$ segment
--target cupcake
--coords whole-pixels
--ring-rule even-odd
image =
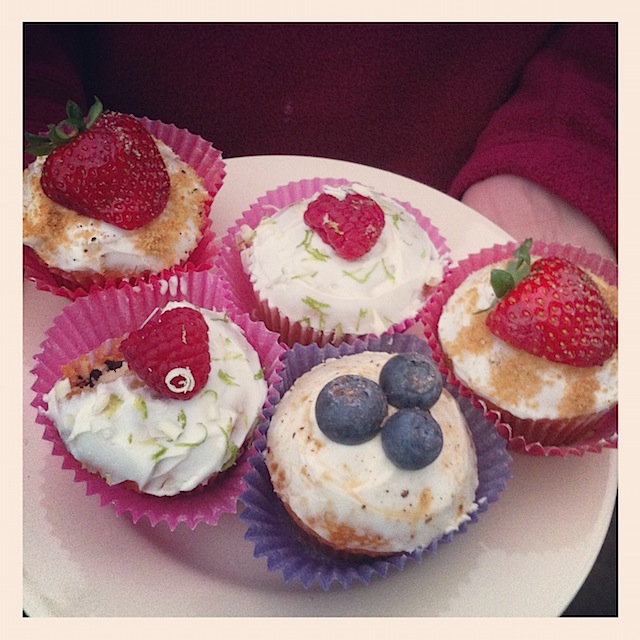
[[[255,556],[267,555],[269,569],[282,569],[286,582],[298,578],[306,588],[318,582],[326,590],[334,580],[347,587],[356,579],[367,584],[373,575],[386,576],[390,567],[403,568],[409,560],[417,560],[464,531],[498,496],[509,476],[509,458],[505,442],[477,407],[445,386],[424,340],[412,335],[389,334],[380,338],[322,347],[297,345],[286,353],[279,401],[275,402],[270,419],[260,427],[265,436],[254,443],[258,454],[250,459],[255,470],[247,476],[247,491],[240,497],[245,507],[240,517],[250,525],[246,537],[256,543]]]
[[[404,330],[413,324],[431,289],[440,283],[448,261],[448,250],[439,233],[422,214],[413,208],[362,185],[341,180],[315,178],[287,185],[270,192],[258,200],[230,230],[224,240],[218,260],[230,283],[232,300],[240,310],[251,313],[280,335],[286,345],[349,341],[359,336]]]
[[[218,277],[206,272],[190,272],[137,285],[97,290],[66,307],[48,332],[34,369],[38,421],[46,427],[44,437],[54,442],[54,454],[64,456],[64,466],[76,469],[76,481],[87,482],[87,493],[100,493],[103,504],[114,503],[118,514],[130,511],[135,522],[145,514],[153,524],[165,519],[172,529],[182,520],[193,527],[202,520],[214,525],[222,513],[235,511],[238,494],[243,490],[247,446],[269,403],[268,388],[278,378],[280,348],[275,335],[245,316],[232,317],[225,309],[225,286]]]
[[[451,382],[460,387],[462,393],[471,395],[501,423],[500,428],[512,448],[532,453],[555,455],[577,454],[617,444],[618,361],[617,338],[617,268],[611,263],[574,247],[528,241],[517,247],[514,243],[485,250],[464,260],[453,270],[427,303],[423,320],[434,355]]]
[[[85,120],[74,103],[67,104],[69,119],[57,127],[52,127],[48,138],[28,135],[27,151],[37,157],[23,172],[23,246],[25,275],[36,282],[38,287],[72,299],[89,291],[92,286],[125,280],[133,281],[171,269],[210,268],[214,253],[214,237],[208,215],[214,195],[223,183],[224,167],[220,152],[201,138],[171,125],[104,110],[98,100]]]

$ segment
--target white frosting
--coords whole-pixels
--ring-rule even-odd
[[[194,178],[189,186],[188,195],[173,194],[162,212],[153,223],[159,229],[165,225],[170,225],[178,209],[184,206],[195,206],[194,215],[187,216],[183,227],[179,233],[173,233],[171,251],[153,252],[146,250],[140,240],[146,228],[126,230],[104,221],[80,215],[52,202],[44,193],[40,184],[40,178],[46,157],[41,155],[23,172],[23,217],[26,229],[38,228],[34,235],[24,235],[23,243],[32,248],[49,266],[69,272],[110,273],[134,276],[147,271],[158,272],[187,258],[196,246],[200,236],[202,209],[200,201],[208,195],[201,183]],[[156,140],[160,152],[170,177],[180,176],[180,181],[184,179],[182,172],[186,165],[165,143]],[[59,234],[54,245],[48,242],[53,229],[43,223],[43,212],[48,211],[53,207],[65,215],[58,218],[65,228],[61,229],[56,225],[55,232]]]
[[[233,462],[237,451],[255,424],[266,397],[267,386],[258,356],[239,328],[220,313],[201,309],[209,328],[209,347],[211,355],[211,370],[205,389],[187,401],[161,398],[140,383],[139,378],[129,370],[108,382],[101,382],[69,397],[70,384],[67,378],[60,379],[43,399],[49,404],[45,414],[54,422],[67,449],[88,470],[98,473],[112,485],[128,480],[136,482],[141,491],[158,496],[166,496],[193,489]],[[192,306],[185,303],[170,303],[165,309],[177,306]]]
[[[320,194],[296,203],[263,219],[253,233],[245,233],[242,239],[248,246],[241,254],[244,267],[257,293],[285,316],[322,331],[336,330],[351,334],[381,333],[397,322],[414,317],[424,302],[424,285],[433,286],[441,281],[443,270],[436,248],[413,216],[392,200],[360,185],[351,185],[350,190],[372,198],[379,204],[385,215],[385,225],[375,246],[365,255],[354,261],[345,260],[305,224],[303,217],[308,204]],[[324,187],[324,191],[338,197],[346,195],[345,188]]]
[[[380,369],[392,355],[385,353],[367,352],[326,361],[300,377],[278,403],[268,431],[266,460],[276,491],[301,522],[326,540],[332,541],[341,548],[386,553],[408,551],[427,546],[437,537],[458,527],[476,509],[475,494],[478,483],[475,448],[463,415],[454,399],[445,391],[430,411],[443,430],[443,450],[434,462],[421,470],[411,471],[398,469],[385,455],[379,435],[361,445],[344,445],[333,442],[320,431],[315,418],[315,400],[324,385],[338,375],[356,373],[378,382]]]
[[[554,363],[519,350],[493,335],[486,327],[484,313],[474,315],[475,312],[488,309],[496,299],[490,284],[490,271],[497,265],[489,265],[470,274],[456,289],[444,306],[438,325],[439,339],[458,379],[478,394],[499,407],[522,419],[565,419],[598,412],[609,408],[618,402],[618,351],[600,367],[583,368]],[[475,331],[472,337],[466,332]]]

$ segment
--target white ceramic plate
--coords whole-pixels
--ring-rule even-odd
[[[565,459],[515,456],[508,488],[466,533],[402,572],[394,571],[385,579],[374,579],[368,587],[358,584],[346,592],[339,586],[328,591],[303,589],[297,582],[285,586],[280,573],[267,571],[265,558],[253,558],[253,544],[243,539],[246,527],[236,516],[224,516],[217,527],[199,525],[193,531],[181,525],[172,533],[163,523],[154,528],[145,520],[134,525],[128,516],[116,517],[112,507],[101,507],[97,496],[86,497],[83,484],[73,483],[73,472],[60,469],[61,458],[50,456],[51,443],[41,440],[42,428],[34,422],[35,410],[30,406],[33,357],[54,317],[69,301],[42,292],[27,281],[24,292],[24,362],[24,610],[31,616],[443,616],[558,616],[573,599],[594,563],[609,525],[617,488],[617,452],[612,450]],[[360,181],[422,210],[444,235],[455,259],[509,237],[489,221],[451,198],[409,179],[356,164],[309,157],[267,156],[229,159],[226,181],[211,210],[219,235],[263,192],[293,180],[315,177],[343,178]]]

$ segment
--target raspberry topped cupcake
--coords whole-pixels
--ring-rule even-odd
[[[45,415],[54,422],[66,447],[88,470],[98,473],[111,484],[126,483],[138,491],[159,496],[168,496],[191,490],[210,481],[214,475],[231,466],[258,417],[266,398],[267,387],[258,356],[235,325],[225,318],[224,313],[198,309],[184,302],[174,302],[157,311],[144,325],[121,340],[112,341],[63,366],[63,376],[43,398],[48,405]]]
[[[496,412],[509,427],[507,435],[514,446],[530,451],[559,453],[563,451],[579,452],[584,444],[602,447],[602,441],[615,444],[615,434],[611,429],[611,415],[617,408],[618,364],[617,343],[617,271],[614,266],[575,248],[527,242],[520,246],[510,245],[485,251],[460,263],[426,307],[425,321],[434,353],[452,379],[478,398],[488,410]]]
[[[208,215],[213,197],[222,182],[224,167],[220,153],[199,137],[169,126],[102,109],[101,103],[96,101],[85,120],[74,102],[67,104],[68,119],[56,127],[52,126],[48,137],[27,135],[27,151],[38,156],[23,174],[23,238],[26,274],[41,287],[72,297],[75,290],[88,290],[91,285],[142,277],[178,266],[210,266],[213,255],[213,236]]]
[[[412,324],[430,290],[440,282],[448,261],[446,245],[437,231],[419,211],[362,185],[343,180],[315,179],[290,184],[268,193],[246,212],[224,239],[219,261],[231,285],[232,300],[241,310],[252,312],[280,335],[285,344],[334,343],[369,334],[379,335],[391,329],[405,329]]]
[[[45,438],[54,442],[54,452],[64,457],[66,466],[76,469],[76,479],[87,483],[87,493],[100,493],[104,504],[114,503],[118,512],[131,511],[134,521],[146,514],[153,524],[164,518],[172,529],[182,520],[193,526],[202,520],[215,525],[220,514],[234,510],[246,467],[246,448],[268,404],[268,387],[278,379],[280,348],[275,335],[245,316],[231,316],[226,309],[225,285],[217,276],[204,271],[185,273],[133,286],[127,285],[97,290],[65,307],[49,332],[36,362],[35,406],[39,407],[38,421],[45,425]]]

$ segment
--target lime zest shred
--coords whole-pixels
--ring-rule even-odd
[[[210,319],[214,322],[218,322],[229,323],[229,319],[228,312],[227,313],[226,309],[221,317],[216,317]]]
[[[160,444],[156,443],[155,444],[160,447],[158,451],[157,452],[153,454],[151,459],[155,461],[162,457],[167,451],[167,447],[163,445],[158,445]]]
[[[242,360],[246,356],[241,352],[234,351],[230,351],[225,353],[222,357],[215,358],[211,358],[211,362],[220,362],[236,360]]]
[[[328,255],[323,253],[320,251],[312,247],[305,247],[305,249],[315,260],[324,261],[328,260]]]
[[[309,307],[317,313],[319,318],[319,326],[320,330],[323,330],[325,322],[327,315],[325,310],[330,308],[330,305],[327,303],[323,303],[308,296],[302,299],[302,303]]]
[[[316,278],[319,272],[317,271],[313,271],[315,272],[307,273],[303,273],[295,275],[290,276],[290,279],[293,280],[309,278]]]
[[[134,401],[134,405],[136,409],[141,413],[142,420],[146,420],[148,416],[148,410],[147,405],[144,399],[140,396],[136,396]]]
[[[395,283],[396,280],[394,275],[391,273],[386,264],[384,258],[381,259],[382,266],[386,276],[391,282]]]
[[[218,376],[221,381],[229,386],[241,386],[234,380],[233,376],[220,369],[218,371]]]
[[[359,270],[351,271],[343,270],[343,274],[351,278],[357,282],[361,284],[365,283],[378,266],[379,262],[376,262],[372,268],[363,276],[356,275]]]
[[[330,308],[330,305],[328,303],[324,303],[314,299],[308,296],[307,296],[301,300],[307,306],[321,314],[324,313],[324,309]]]
[[[226,444],[225,458],[228,460],[222,465],[221,471],[225,471],[235,464],[239,450],[239,447],[231,439],[230,435],[233,428],[233,423],[230,418],[226,429],[219,425],[218,426],[225,438]]]
[[[314,259],[321,261],[325,261],[329,259],[328,255],[311,246],[311,242],[313,237],[313,230],[305,230],[305,236],[302,242],[298,245],[298,247],[302,246]]]
[[[123,401],[116,393],[110,393],[109,400],[106,406],[101,413],[105,414],[109,418],[114,415],[123,403]]]
[[[196,442],[185,442],[187,443],[180,442],[176,442],[175,446],[180,447],[195,447],[199,446],[204,443],[207,439],[209,434],[207,428],[205,424],[201,422],[197,422],[196,424],[202,427],[204,431],[204,435],[200,441]]]
[[[360,327],[361,320],[365,319],[371,310],[367,308],[363,308],[359,310],[358,321],[356,325],[356,331],[359,331]]]

